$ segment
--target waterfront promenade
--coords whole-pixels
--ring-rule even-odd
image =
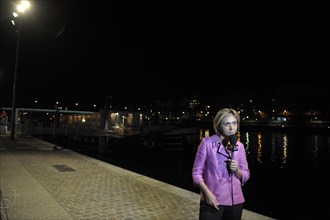
[[[199,195],[195,193],[165,183],[77,153],[66,149],[54,150],[54,144],[30,137],[19,137],[14,140],[10,140],[8,135],[0,137],[0,178],[1,200],[1,220],[56,220],[83,219],[134,220],[173,219],[191,220],[198,219]],[[273,219],[248,210],[244,210],[242,220],[266,220]]]

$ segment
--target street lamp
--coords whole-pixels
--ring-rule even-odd
[[[20,40],[21,24],[21,20],[20,15],[22,15],[25,11],[29,9],[30,5],[29,1],[20,1],[20,3],[16,6],[16,10],[19,12],[13,12],[14,19],[12,20],[12,24],[16,26],[15,20],[18,24],[16,31],[17,33],[16,52],[15,63],[14,76],[13,85],[12,104],[11,121],[11,125],[10,129],[11,129],[10,139],[13,140],[15,139],[15,135],[16,115],[16,90],[17,74],[18,64],[19,46]]]

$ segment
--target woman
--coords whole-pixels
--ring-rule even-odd
[[[214,220],[212,219],[222,220],[228,219],[233,220],[240,220],[242,215],[245,199],[242,191],[242,187],[250,177],[250,173],[249,169],[244,145],[238,141],[236,135],[239,129],[240,119],[238,112],[233,109],[225,108],[218,111],[213,121],[213,125],[215,133],[214,135],[202,139],[197,150],[192,171],[192,176],[194,184],[200,188],[200,201],[199,220]]]

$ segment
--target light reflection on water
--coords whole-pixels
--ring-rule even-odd
[[[301,161],[304,161],[305,165],[310,165],[315,168],[320,167],[320,162],[321,158],[329,157],[330,147],[330,140],[329,136],[325,134],[295,133],[281,132],[241,131],[239,134],[239,139],[245,145],[247,156],[251,164],[257,166],[268,166],[270,165],[279,169],[294,168],[295,164]],[[320,151],[322,151],[323,155],[320,155]],[[323,163],[326,161],[321,161]]]
[[[310,209],[300,213],[295,212],[297,219],[310,219],[316,215],[323,216],[329,216],[329,211],[324,206],[317,214],[312,211],[314,206],[317,207],[314,203],[309,203],[309,201],[316,201],[330,196],[330,189],[324,178],[324,173],[328,173],[328,169],[330,166],[330,137],[328,133],[315,133],[308,131],[285,131],[281,132],[267,131],[241,131],[239,136],[241,141],[245,146],[251,174],[250,179],[244,189],[246,200],[245,208],[279,219],[286,219],[288,213],[292,211],[290,207],[294,204],[303,208],[308,202]],[[280,202],[282,208],[277,208]]]
[[[282,164],[282,168],[284,168],[286,163],[287,157],[287,146],[288,142],[287,135],[285,134],[283,134],[283,140],[282,138],[283,142],[283,153]]]
[[[258,136],[257,147],[257,161],[260,163],[262,163],[262,146],[263,148],[262,143],[262,137],[261,133],[258,133],[257,138]]]

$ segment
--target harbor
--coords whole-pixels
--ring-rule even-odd
[[[68,115],[67,121],[63,120],[59,123],[44,123],[44,121],[20,120],[16,125],[16,138],[37,138],[52,144],[52,150],[57,152],[72,151],[103,162],[183,189],[196,194],[199,190],[193,186],[191,178],[191,169],[195,153],[201,138],[212,134],[212,127],[209,121],[181,124],[145,125],[140,127],[130,121],[128,112],[122,117],[118,114],[109,115],[109,118],[102,123],[92,118],[100,119],[96,116],[88,116],[89,112],[86,116],[74,114]],[[304,124],[281,121],[277,121],[271,125],[261,121],[249,123],[245,121],[242,125],[239,134],[240,139],[245,145],[252,177],[244,188],[246,199],[245,208],[250,211],[277,219],[285,219],[288,214],[293,215],[300,219],[306,219],[316,216],[324,217],[329,215],[325,207],[316,213],[311,209],[304,212],[292,213],[291,204],[296,203],[303,207],[306,201],[318,200],[320,195],[328,196],[329,192],[323,180],[308,178],[299,184],[310,189],[302,194],[298,187],[294,187],[296,180],[307,174],[320,176],[328,170],[330,158],[329,152],[330,142],[327,122],[322,123],[323,127],[315,126],[316,121],[310,121]],[[9,136],[10,132],[8,126],[0,136]],[[323,205],[317,205],[312,204],[311,207],[316,208]],[[299,197],[304,197],[297,202],[295,198]],[[125,118],[119,122],[118,118]],[[277,207],[281,202],[281,209]]]

